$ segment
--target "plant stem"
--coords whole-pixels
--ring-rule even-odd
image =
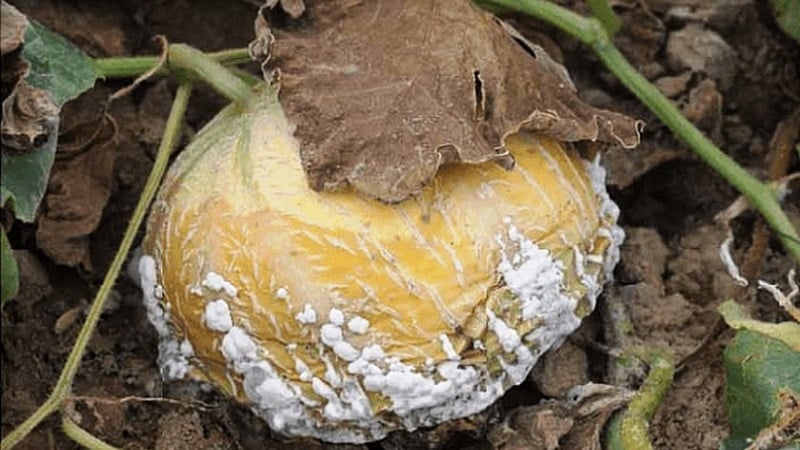
[[[66,435],[83,447],[92,450],[121,450],[118,448],[110,445],[106,443],[80,427],[68,417],[64,416],[62,420],[62,429]]]
[[[800,265],[800,236],[783,210],[769,187],[751,175],[717,147],[692,124],[680,112],[661,92],[639,73],[614,46],[598,20],[581,16],[565,8],[545,0],[484,0],[488,3],[506,7],[537,17],[554,25],[592,47],[606,67],[677,136],[684,140],[693,150],[700,157],[746,197],[750,203],[765,219],[780,238],[789,256]]]
[[[595,17],[602,25],[608,37],[611,38],[619,31],[622,25],[620,20],[609,5],[606,0],[586,0],[586,1]]]
[[[672,355],[666,350],[639,347],[629,349],[624,353],[632,353],[631,357],[646,363],[650,366],[650,370],[640,389],[632,399],[624,413],[617,413],[607,424],[605,435],[606,449],[611,450],[652,450],[652,445],[649,438],[649,424],[661,403],[672,382],[675,371]]]
[[[126,259],[134,240],[151,202],[157,192],[160,182],[169,162],[169,156],[177,141],[191,91],[191,84],[185,83],[178,88],[166,125],[164,134],[154,164],[133,215],[110,267],[96,296],[58,380],[50,396],[32,415],[4,438],[0,444],[0,450],[7,450],[12,448],[28,435],[39,423],[60,407],[71,389],[74,377],[80,364],[87,345],[99,320],[106,300]]]
[[[653,449],[649,439],[649,424],[656,412],[672,382],[675,370],[671,355],[665,351],[659,350],[645,350],[641,358],[650,364],[650,371],[639,390],[630,403],[621,420],[620,429],[620,437],[624,449]]]
[[[133,78],[141,75],[149,70],[158,63],[160,57],[154,56],[142,56],[140,57],[122,57],[100,58],[94,59],[95,69],[98,77],[103,78]],[[252,60],[247,49],[243,48],[241,49],[232,49],[209,53],[206,56],[224,65],[236,65],[251,62]],[[159,72],[163,74],[167,71],[163,70]]]
[[[252,91],[249,85],[243,81],[228,69],[218,62],[210,58],[202,52],[185,44],[171,44],[168,49],[168,66],[178,68],[193,75],[197,78],[209,84],[217,91],[236,104],[246,104],[252,97]]]
[[[591,44],[593,32],[589,29],[591,25],[590,20],[570,10],[547,1],[541,0],[479,0],[479,4],[503,7],[513,11],[521,12],[535,17],[550,23],[556,26],[586,44]]]

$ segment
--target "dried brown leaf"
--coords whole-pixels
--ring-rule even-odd
[[[18,150],[31,150],[40,147],[58,127],[60,109],[53,97],[48,91],[34,87],[24,80],[19,80],[11,93],[2,103],[2,124],[0,125],[3,145]]]
[[[48,191],[41,208],[36,238],[38,247],[51,259],[58,264],[70,266],[81,266],[87,270],[93,270],[90,255],[89,235],[97,229],[105,206],[111,194],[113,183],[113,171],[117,153],[116,128],[113,122],[103,115],[103,102],[98,98],[104,98],[105,92],[83,96],[66,106],[65,115],[73,124],[67,123],[63,132],[59,137],[59,147],[48,185]]]
[[[573,392],[564,398],[555,400],[546,400],[537,405],[519,407],[510,414],[503,423],[497,425],[488,434],[489,441],[495,448],[508,449],[545,449],[549,450],[566,449],[602,450],[601,435],[606,423],[614,412],[624,406],[630,399],[631,393],[612,386],[589,383],[575,388]]]
[[[57,129],[59,108],[51,94],[46,91],[30,85],[24,79],[29,70],[29,65],[21,56],[13,55],[4,60],[3,80],[16,80],[15,88],[2,103],[2,124],[0,124],[0,135],[3,145],[16,150],[30,150],[43,144],[51,133]],[[24,43],[24,36],[29,23],[25,15],[5,1],[1,1],[0,6],[2,17],[2,29],[0,41],[0,54],[5,55],[20,48]]]
[[[8,83],[16,81],[15,89],[3,100],[1,133],[2,145],[20,151],[35,150],[48,141],[58,128],[60,106],[92,87],[96,78],[95,68],[90,59],[70,43],[33,20],[29,20],[12,6],[2,1],[2,54],[13,50],[22,49],[3,57],[2,80]]]
[[[16,49],[23,44],[24,33],[28,24],[27,17],[5,1],[0,2],[1,27],[0,28],[0,54],[4,55]]]
[[[271,66],[281,69],[281,100],[289,119],[296,124],[303,164],[311,187],[319,191],[351,187],[387,202],[400,201],[419,191],[443,165],[459,163],[477,164],[493,160],[510,168],[514,159],[503,146],[505,136],[521,129],[544,132],[562,141],[602,140],[633,148],[639,141],[639,123],[625,116],[581,103],[564,69],[537,46],[521,44],[496,19],[466,1],[418,0],[403,2],[359,2],[340,0],[308,4],[303,21],[287,30],[274,29]]]
[[[302,15],[305,10],[305,5],[303,0],[267,0],[264,6],[271,9],[280,4],[282,10],[295,19]]]

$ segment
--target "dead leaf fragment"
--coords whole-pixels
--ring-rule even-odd
[[[293,18],[299,18],[305,10],[305,5],[303,0],[267,0],[265,3],[265,7],[272,9],[280,3],[281,9]]]
[[[65,106],[65,117],[71,118],[59,138],[59,147],[48,185],[48,190],[41,207],[36,237],[39,248],[51,259],[58,264],[74,267],[80,265],[87,270],[93,270],[90,255],[89,236],[98,226],[113,186],[113,169],[117,154],[116,129],[114,123],[103,114],[103,102],[105,91],[83,96]]]
[[[783,448],[787,447],[793,443],[797,443],[800,438],[800,397],[796,392],[789,390],[778,390],[778,396],[780,407],[777,420],[771,425],[761,431],[758,435],[745,450],[754,450]]]
[[[13,6],[2,0],[0,4],[1,27],[0,30],[0,54],[5,55],[10,52],[15,50],[22,45],[25,31],[28,25],[27,18]]]
[[[622,389],[612,386],[589,383],[577,387],[569,394],[561,399],[544,401],[534,406],[520,407],[509,415],[504,422],[494,427],[487,436],[494,448],[505,450],[540,449],[552,450],[563,449],[579,449],[602,450],[601,435],[606,423],[613,413],[627,404],[633,394]]]
[[[59,108],[51,94],[44,90],[32,86],[23,79],[28,73],[28,64],[19,56],[9,57],[8,66],[13,73],[4,73],[3,79],[11,79],[18,76],[23,77],[16,84],[12,92],[2,103],[2,123],[0,123],[0,136],[3,146],[18,150],[30,150],[41,146],[58,127]],[[0,53],[4,55],[20,48],[24,43],[24,35],[29,23],[25,15],[3,0],[0,5],[2,16],[2,32],[0,42]]]
[[[639,124],[631,118],[584,104],[579,100],[563,66],[552,60],[539,46],[521,44],[494,18],[466,1],[418,0],[403,2],[358,2],[339,0],[308,4],[301,25],[292,24],[290,30],[271,29],[275,36],[270,65],[281,70],[281,102],[290,120],[297,126],[296,137],[301,141],[301,158],[312,189],[331,190],[349,187],[388,202],[400,201],[419,191],[443,165],[459,163],[476,164],[494,160],[509,168],[514,159],[503,146],[504,136],[519,130],[541,131],[563,141],[601,140],[632,148],[639,142]]]
[[[58,127],[60,109],[49,92],[32,86],[24,80],[20,80],[10,95],[3,101],[2,108],[3,115],[0,127],[3,145],[21,151],[39,148]]]

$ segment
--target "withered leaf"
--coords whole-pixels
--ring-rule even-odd
[[[2,104],[3,120],[2,118],[2,144],[17,150],[30,150],[39,147],[47,141],[49,136],[57,130],[58,126],[60,109],[49,92],[32,86],[25,80],[19,80],[8,98]]]
[[[0,4],[1,25],[0,30],[0,54],[4,55],[15,50],[22,44],[25,30],[28,24],[27,18],[15,8],[3,0]]]
[[[114,164],[118,153],[117,128],[114,121],[105,114],[104,100],[109,94],[103,90],[95,90],[65,105],[65,122],[59,137],[58,153],[51,174],[46,195],[40,209],[36,235],[37,245],[50,259],[58,264],[74,267],[79,265],[88,272],[94,268],[91,259],[89,235],[96,230],[113,188]]]
[[[28,84],[26,80],[22,79],[15,85],[14,89],[2,105],[2,133],[3,145],[19,150],[25,150],[40,146],[47,140],[47,136],[57,128],[59,108],[55,103],[51,94]],[[24,44],[25,33],[29,23],[25,15],[4,0],[0,4],[0,11],[2,15],[2,36],[0,40],[0,52],[3,56],[19,48]],[[21,64],[13,63],[15,73],[3,77],[10,79],[18,75],[18,67],[22,67],[22,78],[28,73],[28,63],[23,60]]]
[[[519,130],[543,131],[562,141],[601,140],[632,147],[639,142],[639,123],[623,115],[591,107],[580,101],[564,69],[536,46],[522,47],[493,16],[479,10],[468,1],[416,0],[401,2],[357,2],[350,0],[308,3],[304,18],[279,30],[273,23],[274,42],[270,67],[280,68],[281,101],[301,143],[301,158],[311,187],[321,191],[351,187],[387,202],[397,202],[419,191],[443,165],[459,163],[476,164],[494,160],[510,168],[514,158],[503,147],[504,136]]]
[[[305,5],[303,0],[266,0],[264,7],[273,8],[280,3],[281,9],[292,17],[297,19],[305,10]]]
[[[496,424],[486,437],[495,448],[522,449],[575,449],[602,450],[602,431],[614,412],[623,407],[630,401],[632,393],[613,386],[589,383],[575,387],[565,398],[545,400],[534,406],[522,406],[511,412],[502,423]]]
[[[15,217],[26,222],[33,222],[36,218],[37,210],[47,187],[48,178],[55,155],[60,120],[59,113],[64,104],[92,87],[97,76],[93,62],[77,48],[36,21],[28,19],[6,2],[2,1],[2,47],[3,57],[2,78],[4,83],[15,83],[14,88],[2,103],[2,122],[0,126],[0,139],[2,143],[0,179],[0,206],[13,210]]]
[[[22,51],[14,55],[13,68],[22,67],[19,80],[13,91],[3,102],[2,133],[2,144],[16,150],[32,150],[41,146],[56,129],[60,108],[65,103],[93,86],[96,76],[94,65],[81,51],[58,35],[48,30],[37,22],[28,19],[12,6],[2,1],[3,28],[2,53],[22,47]],[[13,30],[5,30],[8,21]]]

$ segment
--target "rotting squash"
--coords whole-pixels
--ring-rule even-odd
[[[512,386],[523,382],[538,357],[577,328],[581,318],[591,312],[602,284],[616,262],[623,231],[615,225],[619,210],[604,191],[604,169],[545,136],[522,133],[507,136],[505,144],[517,161],[511,172],[491,163],[443,168],[421,194],[392,206],[352,192],[315,192],[308,187],[291,125],[286,120],[274,90],[265,86],[247,107],[229,106],[201,131],[170,169],[150,217],[139,268],[147,311],[161,338],[159,363],[168,380],[189,376],[210,382],[237,399],[248,404],[278,432],[289,436],[311,436],[333,442],[361,443],[379,439],[392,430],[427,426],[482,411]]]

